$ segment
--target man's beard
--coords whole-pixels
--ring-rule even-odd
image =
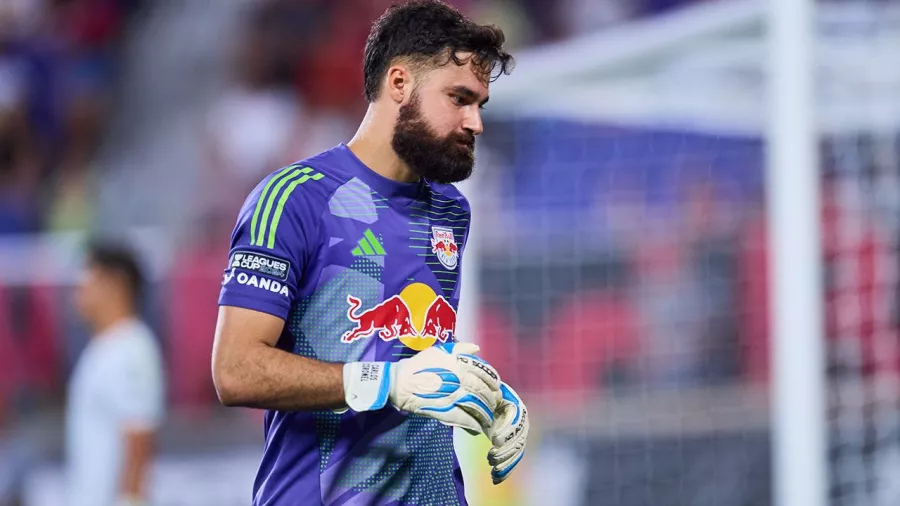
[[[424,179],[446,184],[462,181],[471,176],[474,165],[474,135],[470,133],[452,133],[442,138],[438,136],[421,115],[419,98],[415,95],[408,104],[401,106],[392,139],[392,147],[401,159],[411,170]]]

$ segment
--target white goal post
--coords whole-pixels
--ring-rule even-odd
[[[820,231],[820,175],[817,157],[817,133],[815,121],[815,0],[770,0],[768,55],[769,56],[766,185],[769,246],[770,327],[772,362],[772,432],[774,503],[779,506],[814,506],[827,504],[827,428],[822,289],[822,243]]]

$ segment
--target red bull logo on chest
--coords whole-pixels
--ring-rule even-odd
[[[346,298],[349,305],[347,316],[354,323],[354,327],[342,335],[341,342],[351,343],[377,334],[383,341],[399,340],[406,346],[414,350],[419,351],[429,348],[437,341],[445,342],[455,340],[456,311],[444,297],[435,293],[429,286],[422,283],[411,283],[399,293],[368,309],[361,309],[365,301],[350,295]]]
[[[432,251],[445,268],[452,270],[457,267],[459,255],[458,248],[452,228],[432,226]]]

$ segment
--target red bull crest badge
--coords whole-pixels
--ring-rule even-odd
[[[419,351],[429,348],[437,341],[446,342],[455,340],[456,311],[444,297],[436,294],[429,286],[422,283],[411,283],[399,293],[368,309],[361,309],[365,301],[351,295],[346,298],[349,305],[347,317],[355,326],[342,335],[341,342],[351,343],[377,334],[384,341],[398,340],[411,349]]]
[[[459,255],[457,246],[453,232],[451,228],[432,226],[432,250],[435,254],[442,265],[448,269],[452,270],[457,267]]]

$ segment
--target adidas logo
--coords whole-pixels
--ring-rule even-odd
[[[386,252],[380,242],[375,236],[369,228],[365,232],[363,237],[359,239],[358,246],[351,251],[354,256],[385,256]]]

